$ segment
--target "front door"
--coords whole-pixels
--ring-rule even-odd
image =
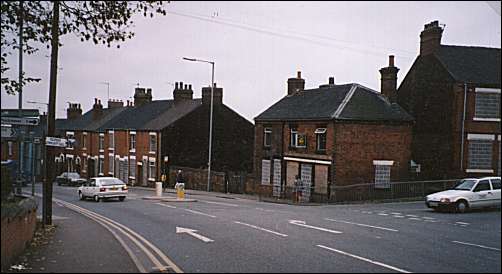
[[[306,164],[302,163],[301,166],[301,170],[302,190],[301,201],[304,202],[309,202],[310,200],[311,191],[312,179],[312,165],[310,164]]]
[[[136,176],[137,174],[136,180],[137,178],[137,184],[141,186],[143,184],[142,179],[143,181],[143,170],[141,165],[138,165],[137,168],[137,172]]]

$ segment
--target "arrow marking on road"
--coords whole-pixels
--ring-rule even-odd
[[[194,233],[198,231],[197,230],[189,229],[188,228],[176,227],[176,233],[178,234],[182,233],[186,233],[198,239],[203,241],[204,242],[208,243],[209,242],[214,242],[214,240],[208,238],[203,236],[196,233]]]
[[[309,225],[307,225],[305,221],[295,220],[289,220],[289,223],[294,225],[298,225],[299,226],[313,229],[327,232],[335,234],[339,234],[343,232],[327,229],[325,228],[317,227]]]

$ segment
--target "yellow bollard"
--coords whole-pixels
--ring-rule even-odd
[[[176,187],[177,191],[177,198],[179,199],[183,199],[185,198],[185,194],[184,183],[177,183],[175,187]]]

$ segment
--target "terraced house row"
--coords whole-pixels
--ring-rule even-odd
[[[202,87],[202,98],[194,99],[191,85],[176,82],[172,100],[152,100],[152,89],[136,88],[133,102],[127,102],[125,106],[121,101],[109,100],[107,109],[103,107],[100,100],[96,99],[91,110],[83,114],[79,104],[71,104],[67,110],[67,119],[57,120],[57,127],[61,135],[77,140],[74,145],[63,150],[60,156],[64,161],[64,170],[79,172],[83,177],[106,176],[115,176],[132,185],[152,186],[155,182],[160,181],[162,174],[169,174],[169,169],[176,167],[207,169],[210,99],[211,87]],[[253,127],[251,123],[223,104],[223,88],[214,86],[214,139],[212,156],[214,160],[212,169],[218,171],[251,171]],[[230,131],[224,129],[228,127],[239,129]]]

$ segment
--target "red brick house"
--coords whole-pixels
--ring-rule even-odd
[[[391,56],[389,67],[382,69],[382,94],[359,84],[335,84],[333,77],[329,78],[329,83],[313,89],[304,89],[304,82],[299,71],[297,78],[288,78],[288,91],[286,96],[255,118],[255,142],[254,159],[255,177],[261,178],[262,190],[273,196],[287,196],[294,184],[295,176],[300,175],[307,187],[306,200],[330,200],[334,194],[331,190],[336,186],[374,183],[376,188],[389,188],[389,182],[406,178],[409,170],[411,137],[413,120],[403,109],[389,98],[389,94],[395,93],[398,69],[394,65]]]
[[[442,45],[441,41],[443,29],[437,20],[426,25],[420,35],[420,53],[398,89],[396,96],[399,104],[415,118],[416,124],[413,131],[412,158],[416,163],[421,165],[419,179],[444,179],[500,175],[500,142],[501,138],[500,117],[501,62],[500,55],[500,48]]]
[[[83,115],[76,114],[73,120],[70,111],[71,107],[77,112],[76,105],[70,105],[67,119],[59,123],[59,129],[68,136],[73,136],[76,141],[74,148],[68,148],[65,156],[68,163],[68,170],[73,169],[81,173],[83,177],[104,176],[115,176],[132,185],[153,186],[156,181],[161,181],[161,174],[167,174],[170,167],[187,167],[195,169],[207,169],[210,101],[211,87],[202,87],[202,98],[194,100],[192,86],[176,82],[172,100],[152,100],[152,89],[135,88],[134,103],[128,103],[125,107],[121,101],[108,101],[108,108],[104,108],[96,98],[93,109]],[[212,171],[251,171],[252,161],[253,125],[223,103],[223,89],[215,85],[213,99],[214,106],[212,164]],[[190,182],[192,187],[199,182]],[[240,130],[226,130],[230,127]]]

